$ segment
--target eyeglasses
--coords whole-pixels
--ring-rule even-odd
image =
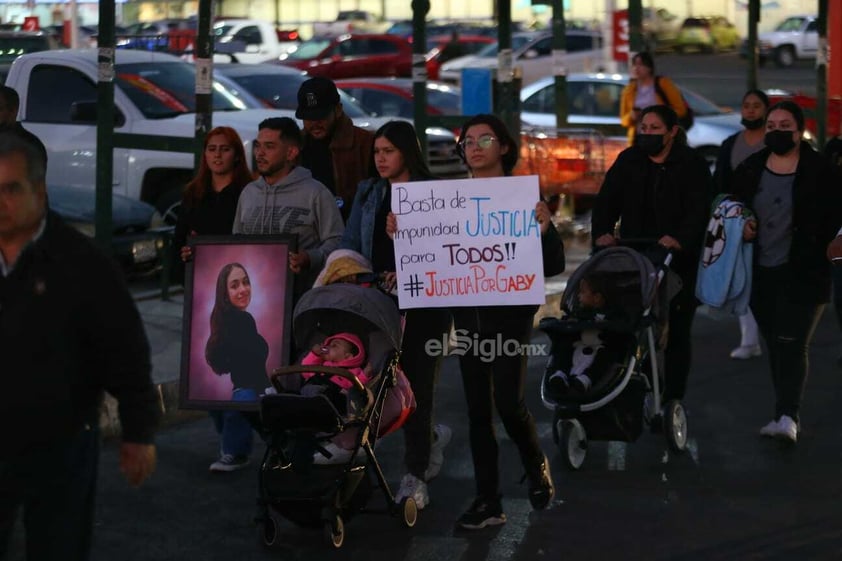
[[[468,138],[461,140],[459,143],[463,150],[470,149],[476,146],[484,150],[490,148],[494,142],[499,140],[490,135],[481,135],[478,139]]]

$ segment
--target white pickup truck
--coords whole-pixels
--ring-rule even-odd
[[[24,127],[42,139],[48,151],[48,184],[94,189],[96,168],[97,50],[60,50],[25,54],[14,61],[5,83],[20,94],[19,119]],[[115,132],[191,138],[195,136],[195,66],[171,55],[145,51],[117,50],[114,82]],[[180,200],[183,187],[194,174],[193,154],[162,149],[129,149],[114,147],[113,152],[113,192],[152,204],[164,213]],[[249,154],[260,122],[268,117],[285,116],[294,117],[293,112],[274,109],[247,109],[260,104],[224,77],[215,76],[213,100],[213,126],[231,126],[239,133]]]
[[[297,46],[298,41],[281,40],[278,31],[275,26],[265,21],[249,19],[224,19],[214,23],[213,32],[215,39],[215,52],[228,55],[232,62],[236,62],[253,64],[265,62],[271,59],[275,59]]]
[[[380,32],[383,26],[375,15],[369,12],[362,10],[339,11],[336,22],[317,22],[313,24],[313,37],[332,36],[336,36],[354,32],[375,33]]]
[[[798,59],[810,59],[816,56],[818,49],[818,18],[813,15],[790,16],[776,26],[773,31],[758,34],[759,52],[759,61],[762,65],[767,59],[772,59],[778,67],[789,67]]]

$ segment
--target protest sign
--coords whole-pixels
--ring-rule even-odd
[[[540,228],[535,217],[535,206],[539,198],[538,176],[520,176],[495,178],[417,182],[392,185],[392,211],[396,216],[398,229],[394,237],[398,295],[401,308],[543,304],[545,300]]]

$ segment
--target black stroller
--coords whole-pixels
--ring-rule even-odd
[[[388,426],[381,426],[384,403],[397,382],[401,329],[399,312],[393,300],[377,289],[351,284],[333,284],[312,289],[303,295],[293,313],[293,334],[299,348],[308,349],[328,336],[342,332],[354,332],[362,340],[374,374],[365,386],[347,369],[325,366],[292,366],[273,370],[271,383],[281,393],[263,396],[261,403],[261,421],[269,439],[259,474],[259,501],[263,543],[268,546],[278,545],[281,516],[303,527],[322,527],[328,544],[338,549],[344,542],[344,523],[365,506],[374,489],[369,471],[373,471],[385,496],[388,512],[406,527],[413,527],[417,518],[417,508],[413,498],[407,498],[397,505],[374,453],[376,438],[399,427],[405,416]],[[303,396],[293,392],[303,372],[313,372],[318,376],[341,376],[355,384],[346,394],[345,412],[325,395]],[[313,454],[318,448],[317,441],[354,427],[359,430],[351,460],[341,464],[313,465]]]
[[[625,313],[623,321],[570,321],[554,318],[544,318],[538,326],[552,339],[550,357],[541,386],[541,399],[545,406],[554,412],[553,437],[560,450],[565,466],[574,470],[580,468],[586,457],[588,440],[633,442],[638,438],[645,422],[654,430],[663,429],[669,447],[675,451],[683,451],[687,443],[687,422],[684,406],[677,400],[662,404],[663,376],[663,345],[670,300],[680,288],[680,278],[668,272],[671,255],[665,249],[649,256],[627,247],[613,247],[599,251],[577,268],[568,280],[561,306],[565,313],[575,315],[579,306],[578,293],[582,279],[590,273],[597,272],[610,275],[613,287],[617,290]],[[585,329],[596,329],[622,335],[622,348],[613,350],[616,361],[585,394],[558,394],[548,380],[557,369],[561,346],[568,343],[572,335]]]

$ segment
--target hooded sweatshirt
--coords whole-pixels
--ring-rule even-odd
[[[247,184],[240,195],[232,230],[234,234],[264,235],[283,234],[297,234],[298,251],[305,250],[310,258],[310,268],[296,276],[294,291],[297,297],[311,287],[316,276],[322,268],[327,257],[340,244],[344,227],[342,218],[334,198],[324,185],[313,179],[310,171],[301,167],[296,167],[275,184],[269,185],[263,176]]]

